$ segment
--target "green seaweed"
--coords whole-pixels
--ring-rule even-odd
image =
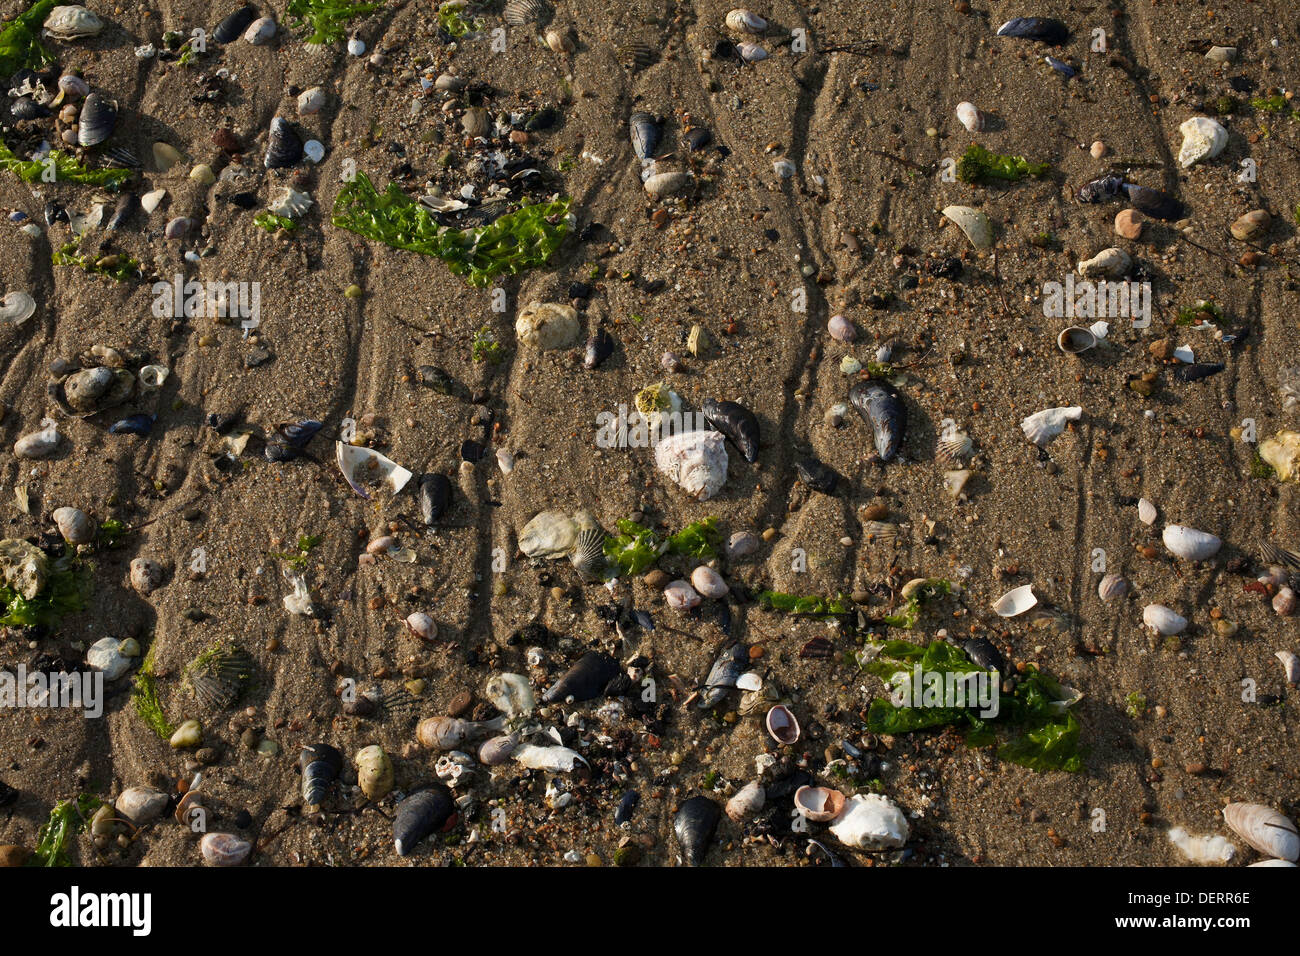
[[[462,8],[454,4],[444,4],[438,8],[437,16],[440,29],[449,36],[459,39],[472,31],[481,31],[486,22],[481,18],[475,18],[471,21],[465,20],[461,15]]]
[[[707,517],[701,520],[690,523],[680,531],[668,537],[668,550],[676,554],[680,554],[699,559],[708,559],[716,556],[722,541],[722,535],[717,526],[717,518]]]
[[[118,254],[114,265],[103,265],[100,260],[78,254],[78,242],[74,239],[54,252],[52,260],[55,265],[71,265],[79,267],[88,273],[102,275],[120,282],[138,279],[143,275],[139,261],[124,254]]]
[[[1051,168],[1049,163],[1032,164],[1022,157],[994,153],[977,144],[971,144],[957,163],[956,175],[964,183],[975,184],[997,179],[1014,182],[1030,177],[1040,178]]]
[[[652,530],[628,519],[619,519],[617,523],[618,535],[606,535],[603,547],[604,554],[609,562],[618,568],[621,574],[634,577],[656,562],[666,546]]]
[[[254,218],[254,224],[270,232],[274,232],[280,229],[292,231],[297,228],[297,223],[288,217],[277,215],[265,210]]]
[[[73,156],[58,150],[51,150],[48,155],[53,162],[54,182],[66,182],[101,186],[111,189],[115,189],[132,176],[132,171],[124,168],[88,169]],[[44,182],[43,178],[48,167],[47,161],[19,160],[6,145],[0,140],[0,166],[13,172],[22,180],[29,183]]]
[[[296,544],[296,550],[291,552],[269,552],[269,556],[284,560],[294,571],[301,572],[306,569],[310,553],[324,538],[320,535],[300,535]]]
[[[1147,699],[1141,693],[1134,691],[1127,695],[1125,699],[1126,703],[1125,710],[1128,716],[1134,719],[1139,719],[1146,713],[1147,707]]]
[[[383,2],[363,2],[353,3],[348,0],[290,0],[286,13],[290,27],[296,30],[308,25],[312,31],[305,43],[322,45],[340,41],[344,38],[347,24],[352,20],[383,8]]]
[[[123,539],[132,532],[132,529],[119,519],[109,518],[101,523],[95,542],[96,546],[106,549],[112,549],[118,547]]]
[[[133,679],[133,687],[131,698],[136,711],[146,725],[162,739],[170,739],[176,728],[167,720],[158,696],[154,666],[155,642],[151,646],[136,674]]]
[[[1279,93],[1268,97],[1256,97],[1251,99],[1251,105],[1256,111],[1280,114],[1284,114],[1293,119],[1300,117],[1300,112],[1291,108],[1290,102],[1284,94]]]
[[[39,0],[32,7],[12,20],[6,22],[0,30],[0,76],[9,77],[23,68],[37,70],[54,60],[54,56],[42,46],[39,39],[43,23],[53,9],[61,0]]]
[[[495,365],[502,361],[504,354],[503,346],[497,340],[489,327],[485,325],[476,332],[471,347],[471,356],[473,361],[477,363],[486,361],[490,364]]]
[[[842,594],[837,594],[835,598],[826,598],[818,596],[800,596],[768,589],[758,593],[757,600],[761,605],[780,611],[809,616],[825,616],[845,614],[849,612],[849,605]]]
[[[566,218],[571,200],[567,198],[520,207],[485,226],[458,231],[441,225],[427,209],[412,200],[393,183],[381,194],[364,173],[358,172],[354,180],[344,185],[335,202],[332,219],[334,225],[389,246],[443,259],[453,274],[463,276],[471,286],[483,287],[500,274],[513,274],[547,263],[568,232]]]
[[[84,610],[93,582],[87,568],[64,557],[52,563],[44,587],[35,597],[29,599],[5,585],[0,585],[0,603],[4,608],[4,614],[0,616],[0,625],[19,627],[45,626],[53,631],[64,616]]]
[[[941,578],[931,578],[917,588],[904,605],[902,609],[881,619],[885,624],[904,629],[912,629],[919,619],[923,606],[933,598],[951,593],[951,583]]]
[[[1203,321],[1208,321],[1217,326],[1226,326],[1227,319],[1221,307],[1215,303],[1205,300],[1201,300],[1190,305],[1179,308],[1175,322],[1176,325],[1183,326],[1198,324]]]
[[[103,803],[92,794],[83,793],[74,798],[60,802],[53,809],[48,820],[38,831],[38,841],[32,856],[26,865],[37,867],[66,867],[71,865],[67,852],[69,838],[85,829],[91,817]]]

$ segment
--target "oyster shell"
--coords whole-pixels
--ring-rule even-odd
[[[1199,162],[1214,158],[1224,150],[1228,141],[1228,131],[1217,122],[1207,117],[1200,116],[1190,118],[1178,128],[1184,138],[1178,153],[1178,162],[1181,167],[1187,168]]]
[[[50,396],[65,414],[76,417],[88,417],[117,406],[128,400],[134,392],[136,379],[128,369],[99,366],[75,372],[50,385]]]
[[[95,36],[104,30],[104,22],[94,13],[82,5],[66,5],[53,7],[43,24],[48,35],[56,39],[68,41]]]

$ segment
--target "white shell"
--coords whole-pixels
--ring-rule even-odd
[[[1278,659],[1283,666],[1287,683],[1293,685],[1300,684],[1300,657],[1291,651],[1283,650],[1275,652],[1274,656]]]
[[[160,818],[166,810],[169,803],[169,797],[160,791],[149,787],[131,787],[122,791],[115,801],[114,806],[119,813],[125,816],[138,826],[143,826]]]
[[[1179,128],[1184,138],[1179,150],[1178,159],[1180,167],[1187,168],[1198,162],[1213,158],[1222,152],[1228,141],[1228,131],[1217,122],[1207,117],[1197,117],[1186,120]]]
[[[347,44],[347,50],[350,55],[358,57],[363,55],[366,50],[366,44],[360,38],[352,37]]]
[[[484,695],[490,703],[509,718],[529,715],[535,710],[535,696],[527,676],[515,673],[502,673],[493,676],[486,681]]]
[[[70,40],[97,35],[103,30],[104,23],[98,16],[84,6],[78,5],[54,6],[43,25],[51,37],[63,40]]]
[[[843,810],[830,827],[831,832],[846,846],[869,850],[875,850],[902,847],[906,842],[910,833],[910,829],[902,812],[892,801],[881,795],[872,793],[864,795],[855,795],[847,801]]]
[[[1077,266],[1077,272],[1081,277],[1121,278],[1129,273],[1132,264],[1132,260],[1129,254],[1122,249],[1111,247],[1103,250],[1090,259],[1080,261]]]
[[[56,451],[61,437],[53,420],[48,418],[41,421],[42,429],[22,436],[14,443],[14,453],[16,457],[23,459],[40,459],[48,457]]]
[[[728,801],[725,808],[728,817],[734,821],[740,823],[758,814],[765,804],[766,800],[765,790],[759,781],[751,781],[735,793]]]
[[[737,8],[728,12],[725,17],[725,23],[728,28],[738,32],[760,34],[766,30],[767,23],[762,17],[744,8]]]
[[[313,201],[310,196],[291,187],[284,187],[282,191],[272,204],[268,206],[268,211],[277,216],[297,219],[313,205]]]
[[[969,132],[977,132],[983,129],[984,123],[984,118],[980,111],[970,102],[960,102],[956,108],[956,114],[958,119]]]
[[[154,364],[142,366],[137,377],[143,390],[153,390],[161,387],[170,374],[170,370],[165,366]]]
[[[1153,502],[1144,497],[1139,499],[1137,507],[1139,519],[1145,524],[1149,526],[1153,524],[1158,515],[1157,509]]]
[[[87,544],[94,540],[96,533],[95,525],[87,515],[79,509],[71,507],[62,507],[55,510],[52,515],[61,535],[68,543],[76,545]]]
[[[676,580],[667,585],[663,592],[666,603],[672,608],[685,611],[698,606],[701,602],[701,597],[688,582],[681,580]]]
[[[165,142],[155,142],[152,146],[152,155],[156,169],[160,172],[166,172],[182,160],[184,156],[176,148]]]
[[[732,559],[738,559],[746,557],[755,552],[759,548],[760,538],[749,531],[740,531],[734,533],[729,540],[726,547],[728,557]]]
[[[1235,854],[1236,848],[1225,838],[1219,835],[1207,836],[1193,836],[1181,827],[1173,827],[1168,832],[1169,839],[1183,854],[1191,862],[1202,864],[1216,864],[1229,862]]]
[[[1062,432],[1069,421],[1078,421],[1082,415],[1082,407],[1077,406],[1044,409],[1027,417],[1021,423],[1021,428],[1028,440],[1040,447],[1044,447]]]
[[[1188,620],[1164,605],[1153,604],[1145,607],[1143,613],[1143,622],[1157,634],[1162,635],[1175,635],[1180,633],[1187,627]]]
[[[540,746],[525,744],[515,750],[512,757],[525,768],[543,770],[550,772],[571,772],[579,762],[587,764],[586,760],[577,752],[562,746]]]
[[[13,291],[0,298],[0,322],[16,326],[22,325],[34,314],[36,305],[32,296],[23,291]]]
[[[303,91],[297,98],[297,107],[299,114],[304,116],[317,113],[326,105],[328,98],[326,92],[318,86]]]
[[[691,584],[703,597],[712,598],[720,598],[728,592],[728,586],[720,574],[713,569],[705,565],[701,565],[692,572],[691,579]]]
[[[742,59],[747,62],[758,62],[767,59],[769,55],[768,51],[761,45],[756,43],[746,41],[742,41],[736,45],[738,51]]]
[[[411,472],[373,450],[337,441],[336,446],[336,461],[340,470],[354,491],[368,500],[371,496],[362,485],[363,480],[376,478],[396,496],[413,476]]]
[[[91,645],[86,654],[86,662],[89,667],[104,674],[104,680],[111,682],[120,678],[128,671],[131,665],[131,661],[120,653],[120,639],[105,636]]]
[[[514,470],[515,464],[515,456],[507,449],[503,448],[499,448],[496,453],[496,459],[500,470],[503,474],[508,475]]]
[[[252,22],[243,35],[244,40],[253,45],[266,45],[275,37],[277,30],[276,21],[270,17],[261,17]]]
[[[1289,616],[1295,612],[1297,604],[1297,596],[1294,590],[1288,586],[1282,586],[1272,600],[1272,607],[1279,616]]]
[[[540,350],[563,349],[575,346],[581,334],[581,329],[576,310],[567,304],[531,302],[518,313],[515,325],[516,337],[520,343]]]
[[[161,586],[164,576],[164,571],[161,565],[147,558],[137,557],[130,562],[130,580],[133,587],[140,594],[147,595]]]
[[[432,641],[436,639],[438,634],[438,627],[435,619],[426,612],[416,611],[406,617],[404,622],[411,633],[425,641]]]
[[[648,177],[643,184],[645,191],[651,198],[659,199],[676,194],[686,188],[692,178],[690,174],[682,171],[671,171],[654,174]]]
[[[967,206],[951,205],[942,209],[942,215],[955,223],[975,248],[984,249],[993,246],[993,231],[991,221],[985,213]]]
[[[575,545],[579,528],[576,522],[568,515],[559,511],[542,511],[526,524],[519,534],[518,543],[519,548],[528,558],[539,557],[559,558],[565,556]]]
[[[1002,617],[1015,617],[1033,608],[1038,602],[1032,590],[1032,585],[1025,585],[1014,589],[1001,596],[992,606],[996,613]]]
[[[1221,549],[1222,541],[1214,535],[1181,525],[1166,525],[1162,536],[1165,547],[1178,557],[1194,561],[1202,561],[1214,556]]]
[[[1300,836],[1294,822],[1272,808],[1257,803],[1229,803],[1223,810],[1223,817],[1228,826],[1254,849],[1270,857],[1293,862],[1300,858]]]
[[[946,492],[955,500],[960,500],[963,496],[965,487],[973,473],[970,469],[947,470],[943,474],[943,485]]]
[[[200,842],[200,849],[205,862],[214,866],[236,866],[246,861],[252,850],[252,844],[232,834],[226,833],[206,833]]]
[[[728,462],[723,435],[716,431],[693,431],[674,435],[658,442],[655,448],[656,465],[659,470],[691,495],[701,501],[707,500],[718,493],[726,482]]]
[[[306,141],[303,145],[303,155],[307,161],[314,164],[318,164],[324,159],[326,151],[324,145],[318,140],[312,139]]]
[[[146,214],[152,214],[158,207],[167,194],[166,189],[160,188],[146,193],[141,196],[141,206]]]

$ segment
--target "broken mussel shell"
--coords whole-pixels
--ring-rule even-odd
[[[705,682],[700,699],[701,708],[712,708],[721,702],[729,691],[735,688],[740,677],[750,666],[749,647],[741,641],[727,643],[714,661]]]
[[[839,478],[838,473],[814,457],[808,456],[796,460],[795,464],[796,472],[800,481],[814,491],[828,495],[833,494],[838,484]]]
[[[327,744],[319,743],[304,747],[300,754],[298,763],[302,773],[301,789],[305,804],[309,806],[318,806],[324,801],[329,786],[337,779],[343,766],[344,758],[340,751]]]
[[[747,462],[752,463],[756,461],[759,445],[759,427],[757,419],[752,411],[739,403],[732,401],[717,401],[713,399],[705,399],[702,406],[706,421],[735,445]]]
[[[135,388],[136,376],[127,369],[100,366],[74,372],[49,385],[48,390],[50,399],[66,414],[73,417],[89,417],[107,409],[120,405],[130,398]]]
[[[686,864],[690,866],[701,865],[713,840],[721,815],[721,810],[715,802],[701,794],[685,800],[674,817],[674,833],[679,844]]]
[[[896,390],[888,384],[872,380],[857,382],[849,391],[850,403],[873,429],[874,441],[879,461],[887,463],[897,455],[903,439],[907,418],[906,408]]]
[[[609,683],[621,674],[621,668],[617,660],[599,651],[588,651],[543,694],[542,699],[545,703],[563,702],[570,698],[577,702],[587,701],[603,696]]]
[[[393,832],[395,851],[400,856],[406,856],[426,837],[445,828],[453,820],[455,813],[455,803],[451,790],[443,783],[432,783],[427,787],[411,793],[398,804],[393,821]]]

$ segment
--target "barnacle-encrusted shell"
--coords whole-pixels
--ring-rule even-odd
[[[136,591],[143,595],[147,595],[161,586],[164,576],[164,571],[161,565],[147,558],[137,557],[130,562],[130,581]]]
[[[571,306],[563,304],[532,302],[519,311],[515,326],[516,335],[520,343],[543,350],[570,348],[577,344],[582,330],[575,309]]]
[[[131,396],[135,386],[135,377],[129,370],[101,366],[75,372],[65,378],[52,394],[67,413],[77,416],[86,417],[121,404]]]
[[[29,600],[33,599],[44,587],[48,577],[48,558],[41,549],[21,539],[0,539],[0,578],[7,587]]]
[[[728,461],[723,435],[716,431],[691,431],[670,436],[658,442],[655,449],[656,467],[665,475],[698,500],[707,500],[717,494],[726,482]]]

